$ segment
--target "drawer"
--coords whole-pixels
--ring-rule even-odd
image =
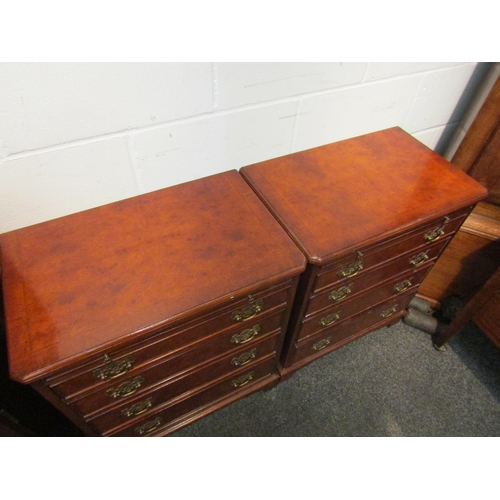
[[[217,401],[243,390],[249,389],[269,375],[277,374],[275,357],[273,356],[262,362],[233,374],[211,386],[203,388],[194,394],[182,400],[178,400],[150,414],[128,426],[123,428],[111,430],[105,434],[120,437],[145,436],[159,434],[162,430],[181,418],[189,418],[189,414],[193,412],[200,413],[204,408],[215,405]]]
[[[204,387],[225,376],[231,374],[235,377],[239,374],[252,369],[254,365],[272,355],[276,360],[276,347],[278,336],[273,336],[234,352],[230,355],[209,364],[187,375],[160,386],[130,401],[124,402],[105,413],[92,418],[89,422],[98,432],[104,433],[125,423],[132,421],[140,415],[153,412],[159,407],[175,399]]]
[[[426,254],[429,258],[420,266],[415,266],[409,262],[421,252],[411,252],[374,269],[359,276],[345,281],[339,285],[311,297],[308,303],[305,315],[309,316],[328,307],[335,306],[340,306],[347,301],[353,299],[360,294],[364,294],[367,290],[380,284],[389,279],[397,279],[398,276],[405,274],[405,278],[411,281],[412,287],[422,281],[429,270],[429,264],[434,264],[437,255],[442,244],[436,244],[436,248],[432,247],[431,252]]]
[[[115,381],[136,373],[146,365],[156,361],[166,355],[180,350],[194,343],[202,341],[227,329],[247,329],[250,323],[257,324],[264,315],[270,312],[283,311],[286,307],[291,289],[289,281],[278,287],[253,295],[251,299],[246,298],[226,306],[213,313],[160,333],[142,342],[138,342],[130,347],[109,352],[109,357],[101,356],[99,359],[47,380],[47,384],[60,396],[64,398],[71,398],[84,391],[95,390],[111,381]]]
[[[369,331],[370,327],[378,327],[388,322],[393,317],[404,311],[410,301],[416,292],[417,288],[415,287],[407,294],[388,300],[330,327],[325,329],[318,334],[309,337],[295,344],[292,349],[290,355],[290,364],[296,363],[304,359],[318,354],[323,351],[327,352],[336,348],[338,343],[342,345],[348,342],[351,337],[356,337],[363,333]]]
[[[405,293],[408,289],[417,287],[423,279],[432,266],[427,265],[415,272],[411,271],[393,278],[356,296],[351,299],[339,304],[333,306],[305,319],[303,322],[298,338],[303,339],[347,318],[388,299]]]
[[[101,387],[97,391],[68,401],[73,409],[83,416],[87,416],[92,414],[126,399],[132,399],[148,391],[152,387],[173,378],[178,378],[219,357],[230,353],[237,352],[246,346],[253,347],[256,342],[262,338],[279,331],[282,315],[278,313],[265,318],[258,323],[251,323],[246,329],[232,329],[218,336],[212,340],[200,343],[190,349],[178,352],[165,358],[165,360],[138,371],[122,380],[115,380]]]
[[[389,265],[391,260],[404,255],[399,263],[404,265],[404,269],[397,269],[396,272],[402,272],[407,269],[412,268],[416,268],[433,259],[437,258],[450,240],[450,237],[431,244],[422,245],[419,247],[411,247],[407,248],[403,241],[388,248],[391,252],[387,251],[379,252],[374,249],[368,251],[357,256],[355,260],[343,259],[332,269],[317,276],[315,280],[314,293],[326,290],[332,286],[341,287],[354,278],[359,279],[369,272],[376,269],[380,265],[385,264]],[[344,270],[348,268],[352,264],[358,264],[358,271],[350,276],[341,276]]]
[[[371,247],[356,252],[333,263],[322,266],[315,281],[313,289],[317,292],[335,283],[360,275],[368,270],[415,248],[424,248],[431,245],[437,241],[444,241],[458,230],[467,216],[469,209],[458,213],[456,218],[452,215],[433,222],[413,231]]]

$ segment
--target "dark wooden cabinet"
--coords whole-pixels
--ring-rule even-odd
[[[279,380],[278,359],[300,273],[306,268],[303,255],[237,172],[230,171],[4,234],[0,238],[10,375],[14,380],[30,384],[89,435],[120,436],[153,436],[166,434],[256,390],[275,385]]]
[[[308,265],[301,278],[281,359],[281,373],[284,378],[313,360],[379,327],[391,324],[401,318],[423,279],[478,201],[487,197],[486,189],[398,127],[293,154],[242,168],[241,173],[307,257]]]

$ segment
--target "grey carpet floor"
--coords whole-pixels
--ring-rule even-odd
[[[444,353],[434,349],[429,335],[401,322],[391,327],[379,329],[313,362],[271,390],[259,392],[236,402],[174,433],[171,437],[300,437],[360,437],[419,436],[423,437],[460,436],[483,437],[500,436],[500,350],[472,323],[450,340]]]

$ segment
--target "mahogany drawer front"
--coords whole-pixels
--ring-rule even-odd
[[[314,356],[324,351],[333,350],[337,344],[344,341],[350,337],[355,335],[375,325],[390,321],[392,317],[404,311],[410,301],[416,292],[417,288],[414,288],[407,294],[393,298],[377,305],[328,328],[297,343],[293,346],[287,360],[287,364],[291,364],[296,363],[310,356]]]
[[[359,279],[367,273],[375,270],[377,266],[387,263],[395,258],[404,256],[407,259],[404,265],[405,269],[398,268],[395,272],[402,272],[406,269],[418,267],[424,263],[419,260],[419,255],[424,254],[423,258],[426,262],[438,257],[441,252],[449,242],[451,238],[446,238],[430,244],[422,245],[419,247],[408,247],[402,242],[390,247],[391,252],[385,251],[382,252],[374,251],[367,252],[360,256],[353,257],[339,261],[338,265],[324,273],[318,275],[315,280],[314,289],[314,293],[321,292],[332,286],[341,286],[350,279]],[[340,273],[352,264],[360,265],[358,267],[359,271],[351,276],[341,276]],[[401,263],[405,260],[402,258]]]
[[[188,346],[229,329],[233,330],[238,329],[245,330],[258,323],[267,313],[279,311],[283,311],[286,307],[291,289],[290,282],[286,282],[286,287],[279,287],[254,295],[251,302],[248,298],[227,306],[213,314],[208,315],[157,335],[144,341],[127,348],[110,352],[111,363],[118,367],[123,366],[123,370],[119,370],[120,374],[112,378],[108,377],[103,380],[99,378],[101,372],[106,370],[109,364],[103,356],[97,360],[47,380],[47,384],[60,396],[64,398],[71,398],[84,391],[95,390],[102,386],[134,374],[141,370],[145,365]]]
[[[132,437],[154,435],[161,432],[162,428],[171,424],[176,420],[196,410],[201,410],[208,405],[212,405],[220,399],[248,388],[270,375],[277,374],[275,355],[261,362],[232,374],[212,385],[202,389],[185,399],[179,400],[161,408],[157,411],[149,414],[124,428],[112,429],[104,434],[119,437]]]
[[[459,213],[457,218],[450,216],[423,226],[418,229],[372,247],[356,252],[331,264],[327,264],[320,269],[314,285],[314,292],[320,291],[326,287],[347,278],[356,276],[384,262],[392,259],[412,249],[429,246],[438,241],[444,241],[455,233],[463,223],[468,213],[468,209]]]
[[[152,387],[169,379],[182,376],[203,364],[230,353],[237,352],[247,347],[252,348],[258,341],[276,333],[280,331],[282,312],[265,318],[258,323],[252,323],[243,331],[241,326],[237,329],[232,329],[211,340],[197,344],[193,348],[178,352],[165,358],[165,360],[148,366],[141,371],[137,371],[124,379],[116,379],[101,387],[97,391],[90,393],[83,393],[78,397],[66,400],[81,415],[86,416],[109,406],[143,393]]]
[[[139,414],[144,414],[153,412],[159,407],[177,398],[211,384],[222,377],[231,374],[236,377],[241,373],[252,369],[254,365],[271,356],[276,360],[276,353],[277,335],[275,335],[238,351],[230,355],[204,366],[185,376],[171,381],[143,394],[138,398],[124,402],[104,413],[92,418],[89,422],[98,432],[103,433],[130,421]]]
[[[364,294],[367,290],[380,284],[389,279],[396,279],[403,274],[410,276],[405,278],[411,281],[412,287],[422,281],[429,269],[429,264],[434,264],[436,252],[433,251],[426,254],[429,258],[421,265],[416,267],[410,263],[414,256],[418,256],[420,252],[411,252],[390,262],[371,271],[363,274],[358,277],[346,280],[339,285],[311,297],[304,315],[309,316],[328,307],[335,306],[341,307],[346,301],[354,299],[358,294]],[[425,266],[426,272],[421,271]]]
[[[333,306],[307,318],[303,321],[298,338],[303,339],[347,318],[388,299],[394,297],[404,294],[408,289],[416,289],[432,266],[427,265],[415,272],[411,271],[391,279],[354,297],[351,299]]]

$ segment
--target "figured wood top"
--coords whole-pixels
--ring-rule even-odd
[[[330,261],[343,252],[396,235],[423,222],[477,202],[486,197],[487,191],[478,183],[398,127],[319,147],[244,167],[240,171],[308,257],[309,262],[320,264]]]
[[[306,264],[304,256],[238,173],[230,171],[46,222],[0,235],[2,273],[11,377],[18,381],[29,382],[118,341],[134,333],[173,322],[221,303],[237,293],[245,293],[249,287],[264,286],[300,273]]]

